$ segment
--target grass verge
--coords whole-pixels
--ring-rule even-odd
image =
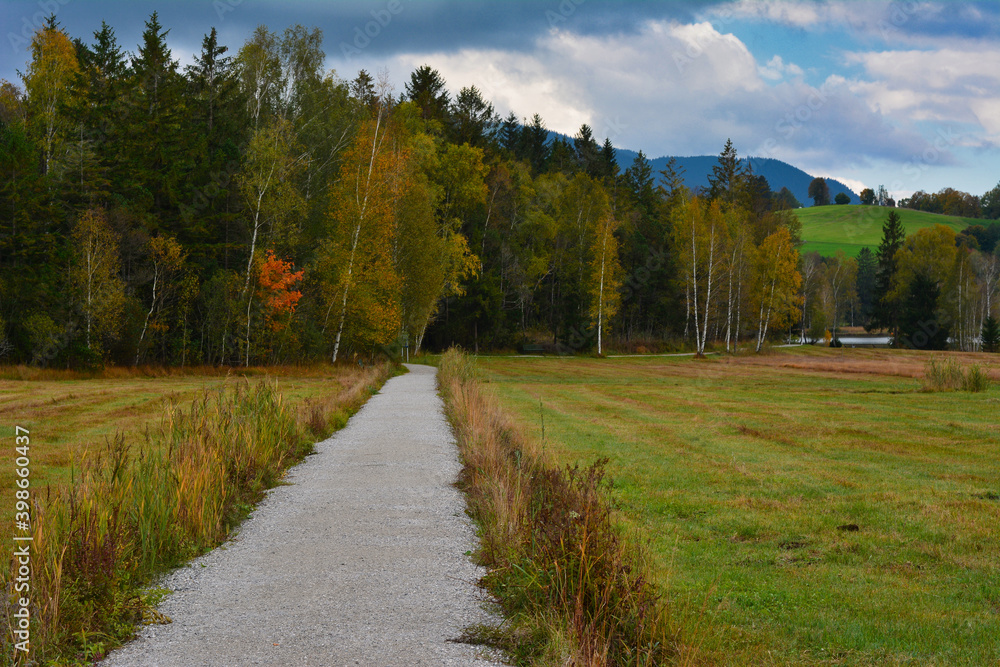
[[[295,406],[288,404],[273,380],[234,379],[215,389],[205,391],[185,409],[170,403],[158,428],[147,429],[138,445],[121,431],[108,439],[104,448],[87,450],[71,464],[70,481],[33,496],[30,595],[30,653],[15,652],[17,599],[18,564],[14,558],[2,578],[7,597],[0,613],[4,629],[1,664],[78,664],[93,661],[132,636],[136,623],[162,621],[147,590],[156,575],[221,543],[270,487],[278,483],[285,470],[312,451],[313,443],[341,426],[393,372],[386,365],[363,369],[345,369],[339,392]]]
[[[465,639],[501,648],[519,665],[657,665],[678,657],[678,647],[670,632],[667,605],[650,580],[645,552],[640,543],[627,533],[611,508],[604,459],[585,468],[556,466],[517,432],[493,396],[477,381],[473,360],[452,349],[441,359],[439,380],[463,459],[462,487],[480,531],[478,561],[490,570],[481,583],[498,601],[508,621],[500,628],[475,628]]]

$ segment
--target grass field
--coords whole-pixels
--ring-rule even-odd
[[[31,431],[31,485],[36,491],[48,484],[58,485],[69,481],[71,458],[88,449],[100,449],[108,438],[121,431],[131,445],[141,442],[144,429],[158,427],[168,401],[184,406],[205,392],[237,379],[224,371],[207,368],[170,373],[160,370],[137,371],[109,371],[107,375],[91,378],[68,372],[7,369],[0,373],[0,411],[4,438],[8,439],[0,449],[0,489],[12,489],[14,477],[14,427],[18,425]],[[283,396],[294,406],[334,394],[353,380],[351,374],[326,366],[303,368],[249,369],[249,377],[274,377]],[[0,503],[0,520],[8,523],[13,515],[13,503]]]
[[[800,252],[818,252],[824,256],[833,256],[839,248],[849,256],[855,256],[866,245],[874,252],[882,237],[882,226],[890,210],[894,210],[900,215],[908,236],[920,229],[940,224],[946,225],[957,232],[971,225],[982,224],[982,220],[941,215],[907,209],[890,209],[883,207],[855,205],[833,205],[822,207],[809,207],[794,211],[802,225],[802,238],[805,243]]]
[[[1000,393],[921,393],[919,383],[927,356],[890,350],[836,350],[807,348],[763,356],[734,358],[544,359],[480,358],[483,375],[532,438],[541,439],[544,422],[544,447],[567,464],[609,457],[615,497],[627,521],[648,539],[660,582],[669,591],[685,641],[699,645],[702,664],[993,665],[1000,662],[1000,436],[996,419]],[[965,355],[962,361],[987,361],[987,355]]]

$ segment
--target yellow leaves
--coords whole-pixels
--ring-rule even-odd
[[[80,70],[74,48],[67,35],[60,30],[44,28],[36,32],[31,44],[32,60],[24,77],[25,87],[33,125],[36,132],[43,140],[46,172],[48,171],[55,146],[67,122],[60,114],[60,109],[70,98],[74,81]]]
[[[465,144],[458,146],[446,143],[439,154],[434,173],[434,180],[442,187],[441,215],[445,223],[457,217],[464,211],[474,206],[485,202],[487,194],[485,179],[487,170],[483,162],[483,150]]]
[[[116,338],[120,326],[125,304],[124,284],[119,276],[118,238],[108,225],[104,211],[100,209],[91,209],[82,214],[72,232],[74,259],[71,276],[85,320],[86,343],[89,349],[100,352],[101,337]]]
[[[615,233],[621,224],[609,211],[598,223],[591,250],[592,255],[589,270],[587,290],[590,301],[589,311],[591,323],[607,332],[611,320],[618,311],[621,299],[620,290],[622,282],[618,243]]]
[[[940,287],[945,283],[955,263],[955,258],[958,251],[955,232],[949,227],[939,224],[932,227],[924,228],[909,236],[897,254],[898,273],[897,274],[898,286],[905,291],[909,286],[918,271],[924,273]]]

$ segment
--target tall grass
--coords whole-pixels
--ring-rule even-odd
[[[982,392],[988,390],[991,383],[988,373],[978,363],[974,363],[966,369],[954,359],[949,358],[942,361],[932,358],[927,362],[922,383],[922,389],[929,392],[942,391],[957,391]]]
[[[518,664],[599,666],[608,665],[660,665],[677,656],[670,632],[665,601],[650,582],[645,553],[638,541],[627,535],[610,508],[604,460],[585,468],[558,468],[549,463],[541,451],[516,432],[494,397],[477,382],[473,361],[452,349],[441,360],[440,381],[450,418],[455,428],[464,465],[462,485],[468,497],[470,510],[480,527],[479,561],[490,570],[482,583],[498,600],[508,621],[502,628],[477,628],[469,631],[467,639],[502,647]]]
[[[350,371],[343,390],[324,401],[295,408],[287,405],[272,380],[239,380],[204,395],[187,407],[169,406],[158,429],[146,433],[144,446],[131,448],[120,433],[99,450],[85,453],[74,467],[72,484],[35,499],[33,515],[31,658],[36,664],[90,661],[132,636],[136,624],[157,616],[144,596],[155,575],[221,543],[269,488],[277,484],[286,469],[311,451],[314,441],[342,425],[386,379],[392,370],[385,366]],[[11,664],[12,566],[3,583],[9,597],[0,614],[6,628],[0,664]]]

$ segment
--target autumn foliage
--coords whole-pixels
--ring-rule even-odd
[[[303,280],[305,270],[294,272],[294,265],[275,256],[274,251],[269,249],[264,260],[260,264],[258,272],[258,297],[262,302],[266,317],[272,330],[279,331],[286,325],[282,318],[294,312],[298,303],[302,296],[302,292],[294,288]]]

